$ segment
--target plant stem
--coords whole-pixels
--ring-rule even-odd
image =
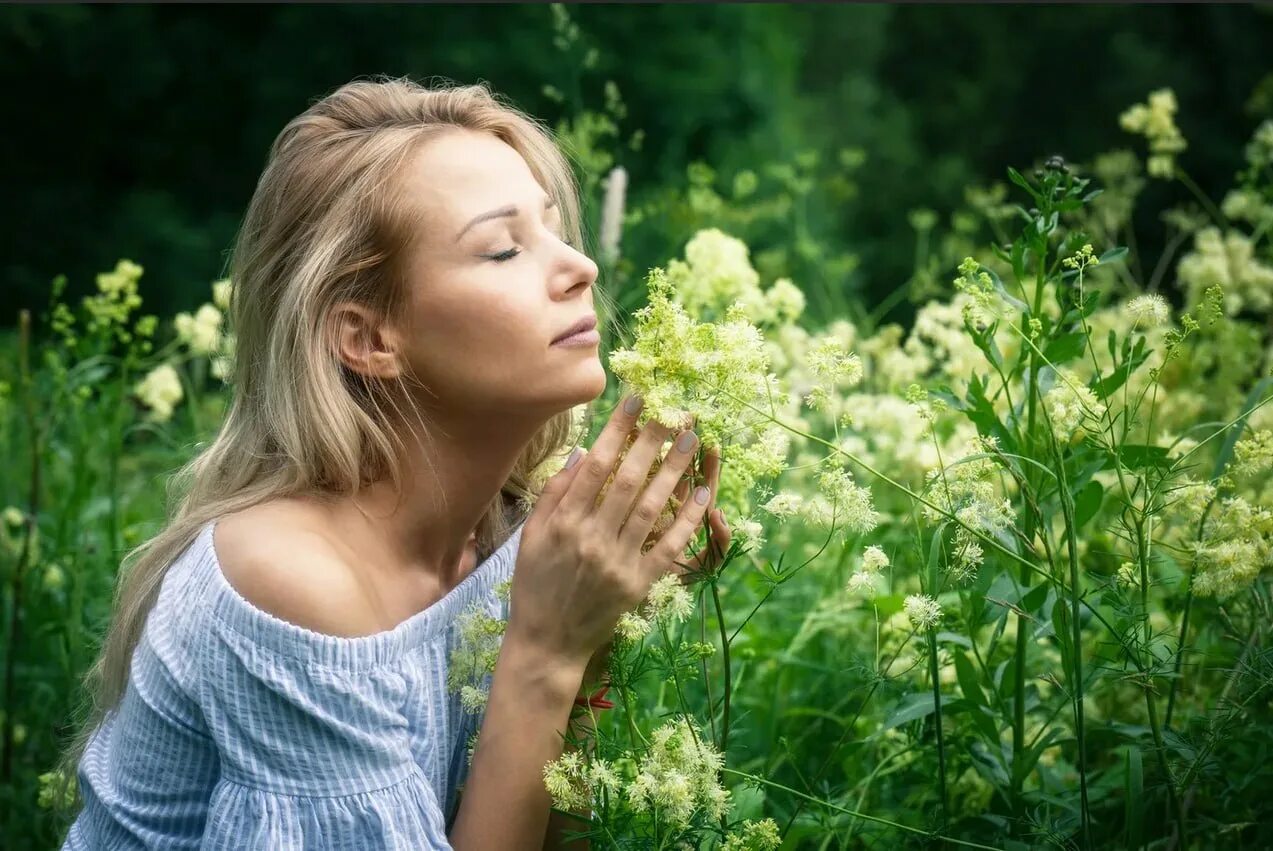
[[[720,745],[719,749],[723,756],[727,754],[727,746],[730,727],[730,708],[732,688],[732,674],[730,656],[730,644],[727,638],[722,609],[716,582],[712,580],[711,589],[721,637],[724,674],[724,702],[721,729]]]
[[[801,793],[782,784],[744,772],[722,767],[723,772],[736,775],[754,782],[784,791],[808,802],[818,804],[830,810],[888,826],[904,831],[925,836],[964,847],[997,851],[994,847],[958,839],[885,819],[840,806],[825,800]]]
[[[944,749],[943,718],[935,632],[930,628],[928,632],[928,639],[930,658],[930,672],[931,676],[936,720],[935,724],[937,743],[937,750],[943,821],[943,826],[949,822],[950,818],[946,763]]]

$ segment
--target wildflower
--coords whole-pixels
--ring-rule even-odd
[[[863,373],[861,360],[858,355],[846,352],[842,343],[837,339],[825,338],[818,341],[813,350],[808,353],[807,358],[808,365],[813,374],[836,384],[845,384],[852,386],[860,383]]]
[[[885,567],[889,566],[890,562],[889,558],[879,546],[872,545],[865,548],[863,555],[862,570],[871,573],[876,573]]]
[[[150,418],[156,421],[163,422],[171,418],[175,404],[183,398],[183,391],[180,379],[174,367],[169,364],[161,364],[149,372],[134,388],[134,395],[141,399],[151,410]]]
[[[667,573],[653,583],[647,595],[648,617],[652,620],[662,620],[671,619],[682,623],[689,618],[693,611],[694,605],[693,597],[682,583],[678,575],[674,573]]]
[[[799,493],[784,491],[773,496],[761,508],[779,519],[786,519],[798,513],[804,504],[804,498]]]
[[[1273,267],[1260,262],[1255,255],[1255,245],[1252,239],[1236,231],[1230,231],[1223,235],[1217,227],[1206,227],[1195,233],[1193,250],[1180,259],[1177,269],[1177,275],[1185,290],[1187,305],[1191,308],[1204,302],[1209,288],[1219,286],[1223,292],[1223,312],[1230,317],[1244,310],[1263,312],[1273,308]]]
[[[720,447],[727,436],[741,435],[731,443],[728,470],[737,491],[747,492],[759,477],[783,471],[788,440],[778,426],[761,427],[754,411],[785,403],[789,398],[769,371],[769,359],[763,336],[736,307],[730,307],[722,323],[697,323],[674,301],[667,273],[655,268],[648,277],[649,303],[636,312],[637,328],[632,348],[614,351],[608,360],[614,373],[644,398],[644,415],[671,428],[681,427],[689,414],[694,416],[695,428],[704,447]]]
[[[819,477],[818,484],[821,494],[832,503],[838,516],[842,517],[846,530],[852,533],[864,534],[870,532],[879,524],[880,516],[873,508],[870,491],[857,485],[848,471],[837,467],[833,467],[822,472]]]
[[[489,693],[482,685],[488,675],[492,674],[497,663],[507,622],[493,616],[476,603],[471,605],[456,618],[459,639],[449,654],[447,684],[448,692],[459,693],[462,707],[469,712],[479,712],[486,704]]]
[[[648,634],[652,628],[652,623],[638,614],[631,612],[625,612],[619,618],[616,625],[616,636],[623,641],[634,642]]]
[[[229,311],[233,287],[231,279],[226,278],[217,281],[212,284],[213,304],[222,311]]]
[[[1099,402],[1094,392],[1067,370],[1058,370],[1058,382],[1044,395],[1044,404],[1057,439],[1062,442],[1068,441],[1086,419],[1099,420],[1106,412],[1105,406]]]
[[[720,851],[775,851],[783,844],[776,822],[769,817],[760,821],[745,820],[737,832],[731,832],[720,847]]]
[[[214,353],[219,346],[222,317],[221,311],[211,304],[203,304],[194,316],[186,312],[177,313],[174,323],[179,340],[190,348],[193,353],[202,355]]]
[[[113,271],[99,274],[96,279],[98,294],[83,299],[83,304],[89,316],[89,328],[93,331],[113,329],[123,339],[128,336],[125,326],[132,311],[141,305],[142,300],[137,291],[137,283],[144,270],[141,266],[122,258]]]
[[[908,595],[904,602],[904,610],[906,616],[916,631],[926,631],[936,626],[941,619],[942,611],[939,603],[931,597],[926,595]]]
[[[845,590],[851,595],[864,597],[868,599],[874,598],[876,594],[876,574],[863,570],[859,570],[851,575],[846,583]]]
[[[988,273],[982,271],[979,263],[973,257],[965,257],[958,268],[960,275],[954,279],[953,284],[956,290],[965,296],[960,311],[965,322],[975,325],[988,323],[1002,313],[1003,303],[993,285],[993,280]]]
[[[788,278],[781,278],[776,280],[765,293],[767,303],[766,318],[773,324],[783,324],[792,322],[802,315],[806,306],[806,298],[804,292],[800,289]]]
[[[1002,532],[1012,524],[1014,517],[1009,500],[998,497],[993,478],[999,467],[992,455],[998,448],[994,438],[974,435],[960,455],[959,460],[939,469],[930,470],[927,475],[928,488],[934,490],[936,508],[924,507],[924,516],[931,521],[943,521],[951,514],[961,524],[953,539],[953,558],[947,566],[954,579],[964,580],[972,578],[983,558],[983,550],[977,540],[977,533],[994,534]]]
[[[703,737],[689,720],[680,717],[653,731],[649,750],[642,756],[637,769],[637,776],[627,787],[627,797],[632,808],[639,813],[654,807],[662,819],[679,828],[687,825],[695,812],[703,811],[711,820],[717,820],[726,812],[730,794],[720,786],[718,774],[725,760],[711,742]]]
[[[487,692],[480,688],[470,685],[463,685],[460,690],[460,699],[462,707],[467,711],[473,713],[479,712],[486,706],[489,696]]]
[[[588,807],[591,803],[590,791],[585,776],[586,768],[578,751],[568,751],[546,765],[543,770],[543,778],[546,789],[553,798],[554,806],[567,810],[576,810]]]
[[[1273,431],[1262,429],[1249,436],[1242,439],[1234,446],[1234,456],[1233,471],[1235,475],[1246,476],[1259,474],[1273,467]]]
[[[13,528],[17,528],[23,525],[25,521],[25,515],[21,510],[14,506],[7,506],[0,512],[0,516],[6,525]]]
[[[1120,115],[1120,126],[1126,131],[1144,135],[1149,142],[1150,156],[1147,162],[1147,171],[1150,176],[1168,179],[1174,176],[1175,155],[1185,150],[1188,145],[1174,122],[1174,116],[1178,107],[1174,93],[1169,87],[1150,93],[1147,104],[1136,104]]]
[[[1155,294],[1144,294],[1133,298],[1126,303],[1124,309],[1135,325],[1144,325],[1148,327],[1154,327],[1165,324],[1170,319],[1170,307],[1162,296]]]
[[[1063,265],[1071,269],[1082,270],[1090,266],[1099,265],[1100,261],[1093,253],[1093,246],[1085,243],[1075,255],[1063,259]]]

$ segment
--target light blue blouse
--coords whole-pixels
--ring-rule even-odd
[[[77,771],[84,804],[65,841],[65,849],[224,849],[238,851],[289,849],[451,849],[447,837],[459,788],[468,773],[467,742],[483,715],[466,712],[446,688],[449,654],[459,640],[456,617],[471,604],[507,621],[509,605],[495,594],[495,586],[512,575],[524,525],[442,599],[388,631],[353,639],[320,634],[277,618],[244,599],[222,574],[212,543],[215,521],[210,521],[169,569],[132,660],[130,679],[121,705],[94,734]]]

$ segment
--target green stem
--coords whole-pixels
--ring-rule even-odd
[[[936,640],[934,630],[928,629],[928,640],[930,656],[930,672],[931,676],[936,720],[935,724],[937,743],[937,750],[943,819],[943,825],[949,823],[950,818],[946,763],[944,749],[943,719]]]
[[[939,840],[964,847],[997,851],[994,847],[958,839],[935,832],[913,827],[837,805],[828,801],[804,794],[782,784],[759,777],[748,773],[727,768],[722,768],[722,772],[736,775],[747,780],[784,791],[805,801],[822,806],[830,810],[888,826],[904,831],[929,837],[930,839]]]
[[[721,637],[724,674],[724,702],[721,729],[720,748],[722,755],[727,754],[728,737],[730,729],[730,718],[732,683],[732,668],[730,658],[730,643],[727,637],[722,608],[716,581],[711,581],[711,590]]]

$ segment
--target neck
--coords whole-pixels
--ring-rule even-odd
[[[388,557],[392,570],[431,574],[449,586],[458,580],[467,546],[480,521],[496,499],[528,442],[547,420],[547,415],[525,418],[488,412],[473,416],[444,419],[430,411],[430,440],[403,441],[413,451],[398,460],[403,490],[400,500],[389,479],[371,484],[356,496],[340,499],[332,510],[338,533],[351,536],[345,540],[369,540]]]

